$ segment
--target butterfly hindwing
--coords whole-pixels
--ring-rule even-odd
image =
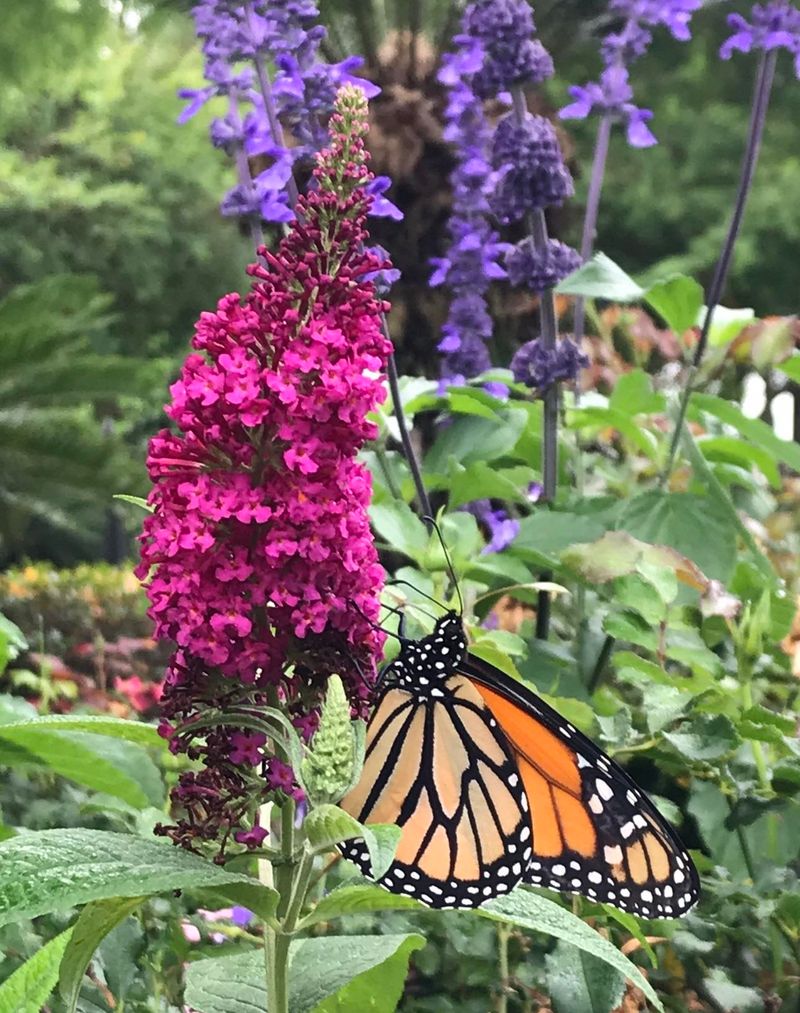
[[[432,636],[410,645],[384,674],[384,687],[368,727],[365,765],[360,781],[340,805],[362,823],[395,823],[402,828],[395,860],[379,882],[391,891],[417,897],[433,907],[473,908],[487,899],[510,891],[520,880],[531,857],[531,829],[525,792],[505,735],[471,681],[453,671],[467,648],[441,622]],[[370,860],[362,840],[342,843],[340,851],[369,876]]]
[[[460,668],[473,682],[503,730],[511,746],[529,802],[533,841],[531,862],[524,878],[531,884],[580,894],[646,917],[672,917],[684,914],[699,898],[699,880],[692,861],[668,823],[620,766],[526,687],[472,656]]]

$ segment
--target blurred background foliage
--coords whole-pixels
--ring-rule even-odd
[[[178,87],[199,85],[202,71],[186,0],[27,0],[4,10],[0,57],[0,297],[65,271],[95,280],[92,299],[101,300],[108,323],[83,328],[94,355],[177,357],[186,347],[194,318],[224,292],[242,286],[250,249],[237,223],[220,217],[218,203],[231,178],[227,160],[207,142],[208,107],[189,126],[177,127]],[[658,147],[632,153],[619,133],[614,136],[600,218],[598,246],[637,277],[679,270],[707,279],[727,218],[745,127],[750,84],[743,61],[720,62],[716,56],[730,4],[712,2],[694,19],[692,44],[683,46],[660,32],[648,57],[635,67],[634,82],[640,102],[653,108]],[[406,213],[404,225],[378,222],[375,238],[390,249],[404,276],[393,292],[392,326],[402,371],[437,374],[436,336],[446,313],[446,293],[428,288],[428,260],[444,249],[452,160],[441,138],[441,92],[435,78],[439,57],[457,23],[458,6],[442,0],[397,0],[387,3],[322,0],[322,16],[331,29],[327,55],[333,60],[353,51],[366,54],[368,71],[385,89],[373,106],[372,144],[375,170],[394,177],[394,197]],[[65,434],[64,460],[76,463],[45,478],[38,466],[13,477],[20,487],[0,486],[5,516],[0,533],[0,562],[31,555],[68,563],[84,558],[116,558],[131,545],[107,497],[89,497],[91,489],[109,488],[108,466],[98,467],[113,417],[118,491],[142,493],[141,452],[145,435],[156,429],[169,366],[160,377],[125,406],[112,390],[103,407],[90,390],[73,399],[69,426],[82,429],[78,443]],[[728,304],[754,307],[757,313],[791,313],[797,306],[797,274],[791,239],[800,231],[800,160],[791,139],[800,115],[800,90],[791,86],[789,61],[781,62],[759,170],[729,285]],[[544,0],[536,5],[537,24],[561,71],[539,103],[551,115],[565,101],[567,84],[589,79],[599,68],[597,39],[606,25],[600,0]],[[593,139],[592,123],[569,123],[559,128],[577,180],[578,195],[551,225],[567,240],[577,240]],[[506,364],[523,331],[526,299],[497,304],[497,362]],[[18,412],[12,424],[7,411],[0,423],[0,448],[19,458],[37,435]],[[68,339],[53,326],[52,347]]]

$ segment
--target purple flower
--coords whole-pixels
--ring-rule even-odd
[[[391,185],[391,180],[386,176],[376,176],[365,189],[372,198],[370,213],[371,217],[388,217],[396,221],[403,220],[403,214],[384,194]]]
[[[571,339],[565,337],[558,341],[554,347],[547,347],[541,339],[534,339],[520,347],[511,362],[511,368],[516,381],[541,392],[545,391],[555,383],[561,381],[575,382],[581,369],[589,365],[589,360]]]
[[[785,0],[776,0],[771,3],[754,5],[751,14],[752,24],[736,12],[728,16],[728,24],[734,29],[734,33],[723,44],[720,50],[720,57],[725,60],[730,59],[734,51],[749,52],[755,48],[767,51],[783,47],[793,54],[796,74],[800,79],[800,11]]]
[[[608,34],[602,42],[601,51],[606,66],[599,81],[569,88],[569,93],[574,101],[559,112],[562,119],[583,119],[596,112],[602,115],[612,115],[625,124],[629,144],[634,147],[650,147],[658,142],[646,124],[652,117],[652,111],[638,107],[632,102],[633,94],[628,78],[628,65],[643,55],[652,41],[652,28],[659,26],[666,27],[675,38],[684,41],[690,38],[689,26],[692,15],[701,5],[701,0],[609,0],[609,12],[624,18],[619,29]]]
[[[196,114],[205,103],[218,96],[228,97],[229,114],[212,122],[210,132],[213,145],[238,158],[239,182],[224,198],[221,207],[223,215],[259,216],[267,221],[287,223],[295,216],[285,193],[297,161],[305,161],[309,166],[326,141],[326,124],[338,89],[345,84],[359,85],[369,98],[379,93],[378,86],[354,74],[364,61],[356,55],[334,64],[326,64],[318,56],[327,31],[317,23],[318,11],[316,0],[273,0],[243,5],[223,0],[199,0],[192,9],[197,35],[202,41],[207,87],[181,90],[178,94],[188,102],[178,118],[181,124]],[[375,181],[374,214],[399,218],[403,215],[382,195],[390,181]],[[248,156],[270,156],[272,163],[251,186],[247,180],[247,162],[238,156],[244,150]],[[288,147],[273,132],[275,116],[294,139]],[[262,89],[261,78],[275,68],[271,88]],[[238,112],[242,102],[251,107],[243,119]]]
[[[519,521],[510,517],[506,511],[502,509],[493,510],[489,499],[481,499],[466,504],[463,509],[472,514],[488,529],[489,541],[482,550],[482,554],[501,552],[517,537],[520,529]]]
[[[625,122],[628,140],[632,147],[647,147],[656,144],[657,140],[646,125],[652,117],[652,111],[638,107],[631,102],[633,95],[628,78],[628,71],[624,66],[609,66],[602,74],[599,83],[591,82],[584,86],[571,86],[569,90],[573,103],[561,109],[559,115],[563,119],[583,119],[589,116],[593,110],[613,115]]]
[[[555,130],[548,119],[527,113],[521,126],[512,113],[499,121],[493,143],[491,157],[493,167],[502,174],[490,202],[493,213],[504,225],[520,221],[527,212],[542,210],[550,206],[559,205],[574,192],[572,178],[565,165]]]
[[[464,33],[481,44],[484,54],[483,65],[475,72],[473,83],[476,94],[483,98],[493,97],[515,85],[540,83],[554,74],[552,59],[540,41],[532,39],[535,29],[531,8],[525,0],[477,0],[466,8],[462,23]]]
[[[505,263],[510,283],[516,287],[526,287],[539,294],[553,287],[579,267],[581,263],[581,258],[578,252],[560,241],[549,239],[544,249],[537,248],[532,238],[528,237],[513,247],[506,257]]]
[[[489,368],[491,364],[486,344],[492,333],[492,323],[486,307],[485,294],[492,281],[506,277],[500,262],[507,245],[500,242],[489,221],[489,193],[496,178],[488,159],[491,131],[484,114],[482,103],[471,87],[471,75],[482,66],[484,52],[482,43],[461,34],[456,52],[445,56],[439,79],[448,89],[444,138],[455,146],[456,165],[451,175],[453,206],[449,224],[450,246],[445,256],[430,260],[434,268],[431,286],[447,285],[454,293],[438,349],[444,354],[443,375],[451,382],[456,377],[473,377]]]
[[[236,926],[243,927],[247,926],[254,918],[253,912],[244,907],[235,905],[232,909],[231,919]]]

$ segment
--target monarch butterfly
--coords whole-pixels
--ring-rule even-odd
[[[402,828],[395,860],[378,882],[390,891],[413,896],[435,908],[471,908],[509,891],[520,882],[581,894],[642,916],[669,917],[684,915],[699,897],[699,879],[694,864],[671,827],[620,766],[529,689],[469,652],[461,616],[453,610],[437,621],[433,633],[417,641],[403,640],[399,656],[383,670],[379,697],[368,726],[365,765],[359,782],[339,804],[362,823],[394,823]],[[363,840],[355,839],[339,845],[343,854],[369,876],[372,868]]]

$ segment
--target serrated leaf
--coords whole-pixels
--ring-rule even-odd
[[[393,861],[401,832],[400,828],[391,824],[363,825],[357,820],[338,806],[329,804],[316,807],[309,814],[305,821],[304,826],[311,847],[323,851],[332,849],[337,843],[354,838],[363,839],[369,851],[373,874],[377,880],[384,874]]]
[[[235,903],[242,903],[240,888],[249,898],[248,907],[255,910],[258,902],[263,916],[277,905],[277,895],[254,879],[224,869],[166,843],[115,832],[81,829],[65,829],[25,833],[0,844],[0,925],[96,900],[118,897],[137,897],[178,889],[208,888],[238,896]]]
[[[73,927],[72,934],[60,963],[59,976],[59,991],[67,1006],[68,1013],[74,1013],[78,999],[84,975],[95,951],[104,937],[138,907],[146,898],[139,896],[130,898],[112,898],[87,904]]]
[[[561,282],[554,291],[558,294],[581,296],[585,298],[598,298],[621,303],[637,302],[643,297],[644,291],[626,272],[602,252],[598,252],[587,262]]]
[[[58,979],[58,970],[62,955],[70,939],[73,928],[69,928],[58,936],[46,943],[28,960],[0,985],[0,1013],[37,1013],[42,1009],[54,988]]]
[[[324,937],[298,940],[290,948],[289,1013],[344,1013],[351,1010],[373,1010],[380,1013],[391,1013],[399,999],[410,953],[424,945],[425,940],[417,934],[400,935]],[[260,949],[242,954],[193,962],[187,966],[185,1002],[200,1013],[263,1013],[267,1003],[263,953]],[[334,1001],[340,992],[346,1000],[348,991],[356,1002],[345,1006]],[[389,963],[383,976],[373,977],[372,973]],[[363,989],[357,988],[360,976],[369,977]]]
[[[640,988],[657,1009],[663,1012],[663,1007],[649,982],[645,979],[640,970],[608,941],[570,911],[534,892],[524,888],[519,888],[508,896],[495,898],[476,911],[481,916],[518,925],[529,930],[548,934],[559,940],[569,943],[613,968]]]
[[[545,957],[547,991],[557,1013],[609,1013],[616,1008],[625,990],[626,984],[625,977],[617,970],[595,957],[580,950],[571,944],[562,941]]]

